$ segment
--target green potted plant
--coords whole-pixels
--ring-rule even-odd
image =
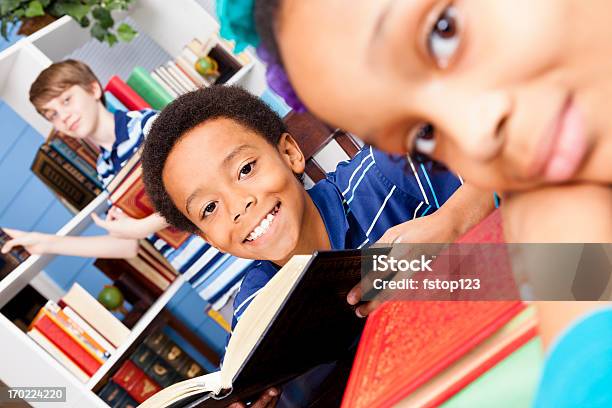
[[[56,19],[68,14],[84,28],[90,27],[91,36],[98,40],[113,45],[119,40],[127,42],[131,41],[137,33],[129,24],[121,23],[115,28],[115,22],[110,12],[117,10],[126,10],[135,0],[0,0],[0,35],[8,40],[9,28],[15,24],[21,22],[19,34],[28,35],[43,27]]]

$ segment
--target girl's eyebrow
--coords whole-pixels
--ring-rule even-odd
[[[393,5],[397,0],[388,0],[382,8],[378,16],[375,24],[373,28],[372,33],[370,40],[369,48],[371,49],[375,48],[377,42],[380,41],[382,32]]]

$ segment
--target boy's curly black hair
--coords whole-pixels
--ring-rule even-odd
[[[156,211],[162,215],[168,223],[182,230],[194,233],[198,232],[198,228],[177,208],[168,194],[162,180],[162,173],[168,157],[172,149],[185,133],[209,120],[223,118],[233,120],[260,135],[273,146],[277,145],[283,133],[287,133],[287,127],[280,117],[262,101],[241,88],[233,86],[213,86],[188,93],[176,99],[165,108],[155,120],[145,141],[142,156],[143,179],[146,192],[151,200]]]

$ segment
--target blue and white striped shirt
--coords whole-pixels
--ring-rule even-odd
[[[332,249],[352,249],[366,247],[376,242],[389,228],[412,219],[433,213],[452,195],[461,184],[460,180],[447,170],[437,168],[434,162],[417,163],[400,156],[391,156],[366,145],[353,159],[339,164],[334,172],[307,191],[320,213],[328,233]],[[255,261],[248,269],[234,302],[233,328],[252,300],[280,268],[269,261]]]
[[[142,144],[151,127],[158,112],[150,109],[145,109],[140,111],[132,111],[128,112],[120,111],[115,111],[114,115],[115,123],[115,133],[116,139],[110,151],[102,148],[97,160],[97,168],[98,176],[105,187],[122,168],[129,159],[138,149]]]

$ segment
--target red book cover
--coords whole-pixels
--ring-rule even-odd
[[[81,368],[87,375],[91,376],[97,371],[101,364],[75,341],[72,337],[54,323],[48,316],[43,314],[33,325],[36,328],[46,337],[67,356]]]
[[[462,301],[448,302],[405,302],[387,302],[369,316],[363,332],[343,400],[342,407],[347,408],[366,407],[371,408],[390,407],[406,397],[459,359],[503,326],[525,307],[520,301],[501,302],[467,302]]]
[[[152,106],[139,96],[136,92],[117,76],[112,76],[105,88],[105,90],[110,92],[130,110],[140,110],[151,107]]]
[[[153,206],[145,191],[143,182],[141,176],[129,176],[117,187],[116,191],[125,191],[117,198],[111,196],[114,205],[118,207],[131,217],[139,219],[154,213]],[[190,234],[172,227],[168,227],[156,233],[159,237],[175,248],[179,247],[188,239]],[[122,183],[133,182],[124,190]]]
[[[143,403],[147,399],[162,389],[161,387],[150,378],[137,366],[129,360],[126,360],[121,367],[112,378],[114,382],[127,391],[130,396],[139,403]]]
[[[523,309],[524,305],[518,301],[493,302],[471,301],[437,302],[392,302],[386,303],[369,316],[361,338],[342,404],[343,407],[389,407],[404,398],[455,362],[498,330]],[[492,244],[504,242],[500,210],[496,210],[461,238],[456,243],[483,243]],[[525,342],[535,334],[535,329],[522,336],[468,376],[453,385],[437,398],[437,402],[441,403],[472,381],[480,374]],[[491,262],[503,262],[497,254]]]

